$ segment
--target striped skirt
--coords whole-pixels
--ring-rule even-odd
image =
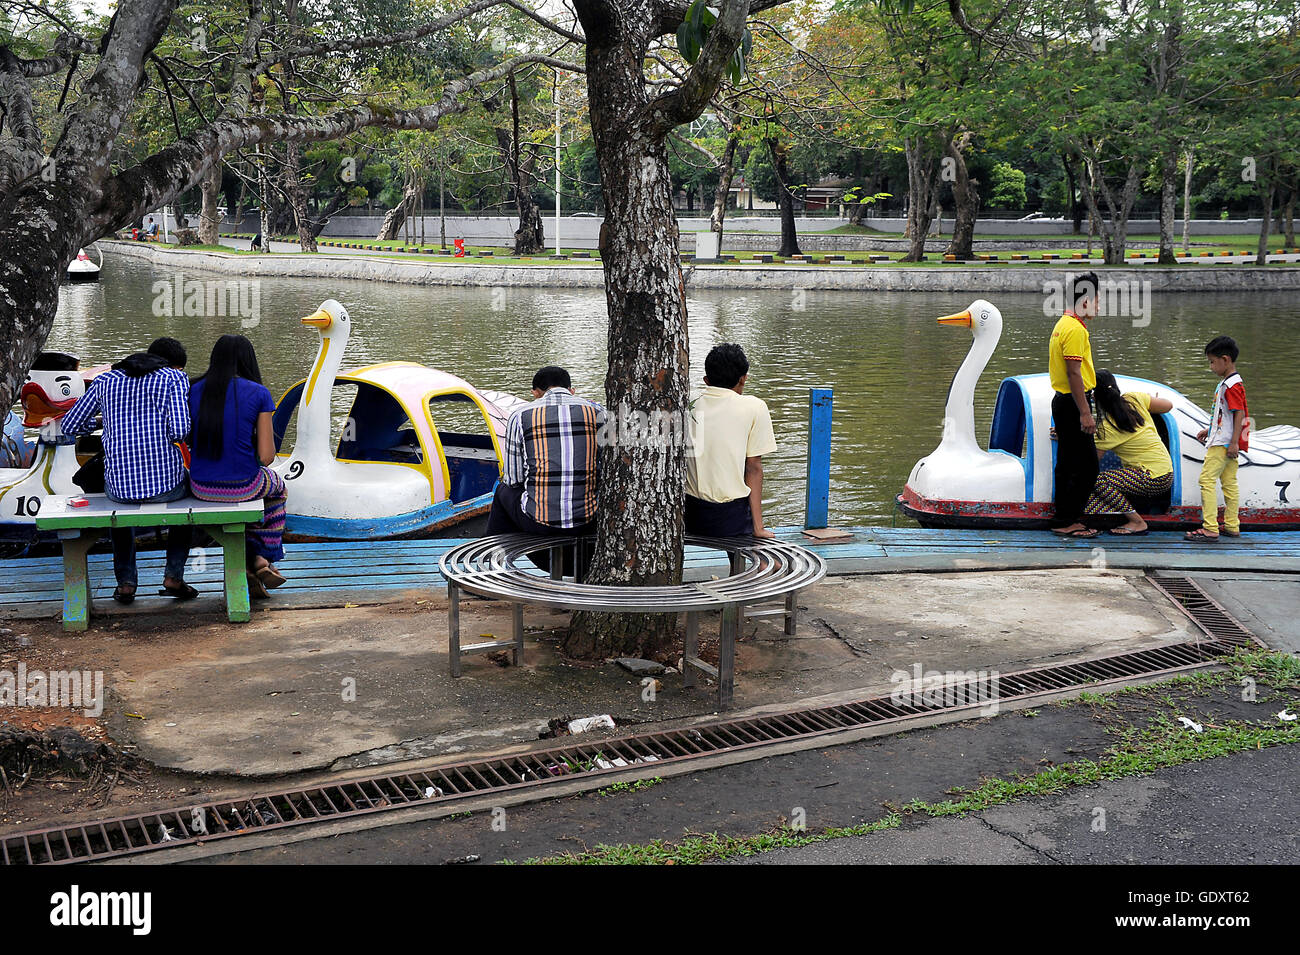
[[[281,475],[263,466],[254,478],[247,482],[239,483],[225,482],[201,483],[191,478],[190,485],[193,496],[201,500],[224,503],[243,502],[261,499],[264,503],[263,520],[248,526],[247,537],[250,551],[275,564],[284,558],[282,542],[286,512],[286,489]]]
[[[1146,497],[1156,497],[1172,489],[1173,477],[1172,473],[1153,478],[1145,468],[1130,466],[1103,470],[1099,473],[1092,492],[1085,506],[1084,513],[1090,515],[1108,513],[1128,513],[1135,510],[1127,495]]]

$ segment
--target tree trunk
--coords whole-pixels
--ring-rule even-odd
[[[721,242],[724,229],[727,202],[734,174],[734,159],[739,137],[733,134],[728,139],[719,167],[719,179],[710,216],[710,229],[719,235],[718,251],[721,255],[722,247]]]
[[[215,164],[204,177],[201,183],[202,203],[199,232],[199,242],[205,245],[214,246],[219,244],[219,214],[218,209],[220,194],[222,168],[220,164]]]
[[[688,413],[688,345],[686,308],[666,144],[669,124],[688,121],[707,105],[704,97],[694,97],[669,119],[650,106],[643,68],[650,39],[659,34],[657,3],[614,3],[609,0],[574,0],[587,39],[586,60],[590,121],[600,169],[605,215],[599,239],[609,314],[606,390],[608,414],[615,417],[633,411],[664,417],[682,430]],[[618,428],[615,443],[601,446],[597,550],[587,579],[594,583],[624,585],[664,585],[680,583],[682,571],[682,516],[686,463],[682,440],[629,439],[626,428]],[[570,655],[592,660],[618,655],[662,655],[675,635],[675,615],[575,613],[562,649]],[[736,9],[728,4],[714,29],[732,28],[727,14]],[[729,57],[731,48],[714,46]]]
[[[300,149],[297,143],[287,143],[286,148],[286,161],[284,171],[285,190],[288,195],[294,223],[298,236],[300,247],[303,252],[314,253],[318,251],[316,237],[318,230],[314,231],[310,225],[306,193],[301,179],[300,168]]]
[[[1267,261],[1268,241],[1274,201],[1276,190],[1276,179],[1271,177],[1267,182],[1267,189],[1263,190],[1263,196],[1264,204],[1257,250],[1256,265],[1261,266],[1266,265]]]
[[[1176,188],[1176,177],[1178,161],[1178,150],[1170,147],[1160,158],[1161,168],[1161,198],[1159,222],[1159,241],[1158,264],[1169,265],[1179,264],[1173,248],[1173,232],[1177,193]]]
[[[790,146],[781,142],[775,137],[769,137],[766,141],[772,159],[776,182],[781,224],[781,240],[777,255],[787,257],[801,254],[799,247],[793,205],[793,196],[789,181],[788,159]]]
[[[1076,164],[1064,153],[1062,159],[1067,179],[1068,198],[1072,220],[1072,234],[1081,234],[1084,214],[1084,203],[1080,198],[1076,174]]]
[[[413,173],[408,173],[404,186],[403,196],[399,203],[391,209],[387,211],[376,238],[377,241],[389,241],[395,239],[414,206],[416,196],[418,192],[418,179]]]
[[[1191,216],[1190,197],[1190,190],[1192,178],[1194,149],[1189,147],[1184,154],[1183,220],[1182,243],[1184,253],[1188,253],[1190,249],[1190,220]]]
[[[919,262],[924,258],[926,240],[931,222],[932,194],[935,190],[937,169],[934,155],[928,150],[926,140],[920,135],[905,139],[905,154],[907,162],[909,182],[907,234],[910,240],[909,252],[900,261]]]
[[[1294,213],[1297,196],[1297,187],[1293,184],[1288,193],[1288,197],[1285,208],[1284,223],[1284,240],[1286,247],[1295,249]]]
[[[963,132],[954,137],[945,138],[946,155],[954,161],[954,179],[952,184],[955,206],[955,217],[952,238],[947,251],[961,260],[974,260],[973,239],[980,203],[977,181],[970,179],[963,152],[969,145],[971,136],[970,132]]]
[[[1086,173],[1082,180],[1083,192],[1091,215],[1101,230],[1104,263],[1108,265],[1123,265],[1127,240],[1127,225],[1140,183],[1141,168],[1136,161],[1129,161],[1126,178],[1117,197],[1102,175],[1100,163],[1094,151],[1086,156]],[[1102,214],[1099,199],[1105,203],[1107,214]]]

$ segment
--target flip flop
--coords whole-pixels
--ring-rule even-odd
[[[165,586],[158,591],[158,595],[172,597],[178,600],[183,601],[191,600],[199,596],[199,592],[193,587],[187,584],[183,584],[180,588],[170,588]]]
[[[280,587],[288,580],[277,571],[269,566],[265,566],[254,572],[267,591]]]
[[[128,605],[132,603],[136,594],[136,589],[133,588],[129,594],[122,591],[122,585],[117,585],[114,590],[112,596],[115,601],[123,605]]]
[[[1201,530],[1186,532],[1184,539],[1193,542],[1214,543],[1219,541],[1218,535],[1210,535]]]
[[[1101,533],[1098,529],[1092,528],[1083,528],[1064,535],[1063,536],[1080,539],[1089,539],[1097,537]]]
[[[250,597],[264,599],[270,597],[260,578],[254,573],[250,571],[246,573]]]
[[[1117,529],[1110,529],[1107,533],[1113,536],[1118,536],[1122,537],[1131,536],[1146,536],[1149,532],[1149,528],[1136,531],[1124,531]]]

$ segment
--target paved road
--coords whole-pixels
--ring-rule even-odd
[[[1290,745],[1257,752],[1247,752],[1173,768],[1152,777],[1133,777],[1075,790],[1058,797],[1017,802],[958,818],[924,819],[897,829],[733,860],[732,864],[898,864],[971,863],[1086,864],[1109,863],[1186,864],[1294,864],[1300,860],[1300,800],[1296,800],[1296,783],[1300,776],[1300,746]]]

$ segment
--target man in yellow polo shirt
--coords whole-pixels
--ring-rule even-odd
[[[735,344],[719,344],[710,351],[705,361],[705,388],[692,407],[692,450],[688,458],[685,511],[685,529],[688,534],[717,537],[752,536],[769,538],[775,535],[764,527],[762,512],[762,456],[777,450],[767,405],[759,398],[742,394],[750,367],[742,347]]]
[[[1057,322],[1049,342],[1049,376],[1054,393],[1051,409],[1057,439],[1055,473],[1055,534],[1076,537],[1095,537],[1099,532],[1080,521],[1098,475],[1098,460],[1094,439],[1097,428],[1092,403],[1096,380],[1087,321],[1096,315],[1098,303],[1098,280],[1096,274],[1089,272],[1074,278],[1070,291],[1070,307]]]

